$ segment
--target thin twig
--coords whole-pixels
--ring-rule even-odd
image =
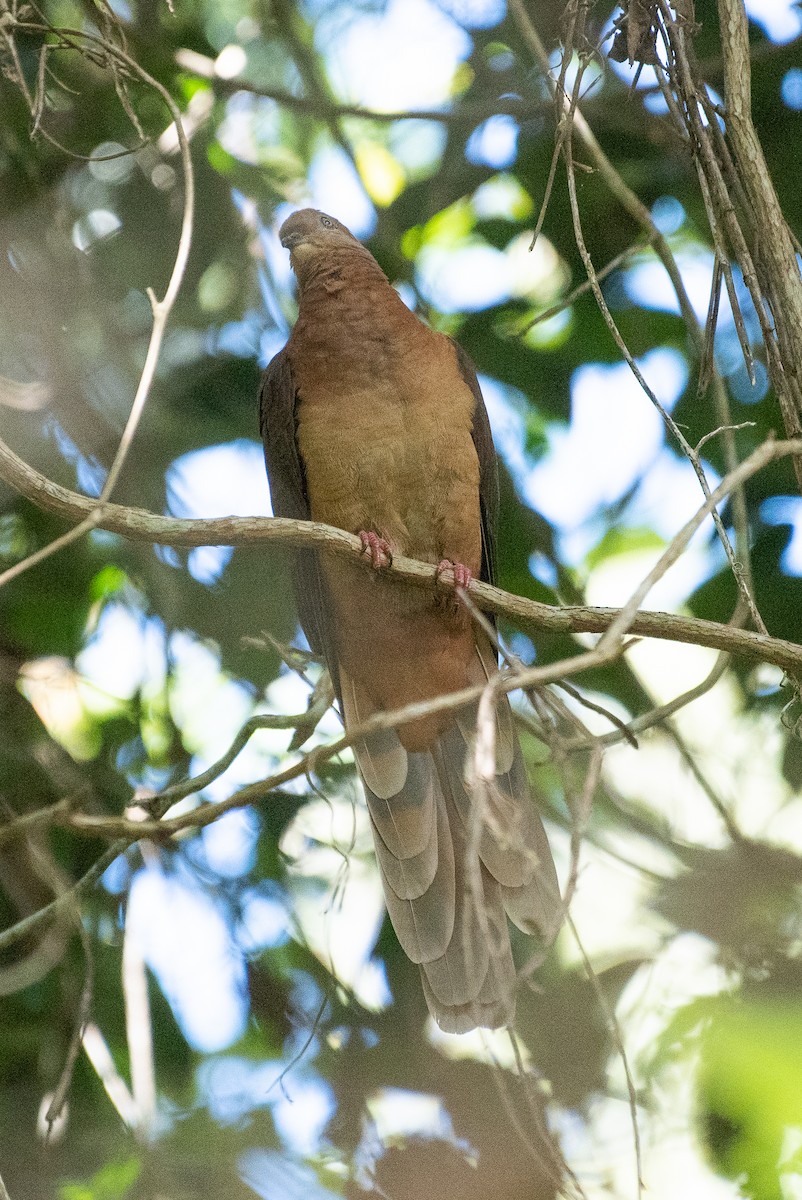
[[[714,142],[717,138],[701,120],[697,98],[704,90],[693,69],[693,50],[682,19],[675,19],[666,0],[658,0],[667,34],[667,43],[675,68],[676,85],[682,92],[700,180],[717,247],[723,245],[715,230],[719,221],[738,259],[761,326],[770,377],[777,394],[786,432],[802,432],[802,345],[799,332],[802,327],[802,285],[790,238],[751,119],[751,86],[747,19],[741,0],[720,0],[722,44],[724,51],[727,131],[733,143],[736,171],[727,155],[720,163]],[[745,201],[742,205],[747,226],[744,230],[734,207],[723,170],[739,179]],[[794,458],[794,469],[802,487],[802,459]]]
[[[575,240],[587,272],[599,309],[618,348],[642,389],[659,413],[664,423],[675,439],[690,462],[705,496],[710,497],[710,488],[701,462],[673,417],[660,402],[656,394],[644,377],[623,337],[602,293],[591,257],[586,245],[578,203],[571,151],[571,134],[569,130],[565,145],[565,154],[570,205],[574,227]],[[730,563],[737,584],[750,608],[753,619],[760,632],[765,634],[766,630],[746,582],[720,515],[714,505],[710,511],[720,540]]]
[[[677,747],[683,760],[700,787],[721,819],[730,837],[735,844],[744,842],[744,837],[728,808],[718,795],[700,768],[696,759],[689,749],[684,738],[677,728],[674,722],[666,722],[669,734]]]
[[[573,1179],[573,1174],[550,1134],[541,1116],[534,1118],[540,1144],[536,1144],[525,1128],[505,1085],[507,1073],[500,1066],[486,1038],[482,1037],[484,1047],[492,1061],[494,1068],[491,1075],[500,1100],[510,1123],[527,1154],[532,1160],[538,1174],[545,1173],[551,1182],[558,1189],[562,1189],[565,1175]],[[508,1026],[508,1034],[512,1040],[514,1033]],[[532,1109],[527,1095],[528,1106]],[[580,1195],[585,1196],[580,1187]],[[540,1151],[545,1150],[545,1157]]]
[[[588,151],[595,167],[623,207],[638,224],[648,232],[649,240],[668,275],[676,295],[681,314],[697,349],[701,354],[703,347],[703,336],[677,264],[665,237],[657,227],[648,209],[624,181],[603,151],[578,106],[574,111],[571,132],[575,129]],[[550,73],[549,57],[525,6],[523,0],[509,0],[509,8],[524,41],[543,72],[552,92],[556,95],[557,86]],[[737,583],[752,612],[760,631],[762,623],[751,595],[750,585],[751,575],[748,544],[745,539],[739,544],[737,556],[732,550],[724,527],[716,513],[714,518],[719,536],[726,551]],[[704,494],[708,495],[708,485],[701,466],[675,424],[671,430],[694,467]],[[716,397],[720,426],[731,424],[726,395],[716,374]],[[590,267],[588,274],[591,283],[595,280],[594,293],[614,337],[614,323],[598,287],[598,273],[594,274],[588,255],[585,265]],[[736,492],[736,530],[745,530],[745,500]],[[649,391],[619,335],[616,340],[639,381],[649,395]],[[732,439],[725,442],[728,472],[737,464]],[[573,178],[573,158],[570,153],[565,155],[570,184]],[[794,426],[786,419],[786,429],[802,433],[800,425]],[[567,105],[567,98],[563,97],[563,105]],[[653,404],[657,398],[650,394]],[[575,195],[571,203],[575,209]]]
[[[714,255],[713,271],[709,301],[704,333],[704,342],[700,358],[697,389],[697,398],[701,399],[705,394],[714,370],[714,360],[715,338],[720,304],[722,273],[720,256],[717,248]],[[699,444],[697,444],[695,453],[699,453]]]
[[[314,709],[310,708],[303,713],[286,715],[268,714],[255,714],[244,723],[227,751],[213,764],[200,774],[164,788],[158,795],[160,810],[164,811],[179,800],[201,791],[220,776],[234,761],[255,732],[267,729],[278,730],[295,729],[300,725],[318,724],[330,705],[333,695],[329,689],[324,689],[318,697]],[[153,812],[154,806],[152,802],[148,806]]]
[[[547,1148],[550,1157],[570,1182],[580,1200],[587,1200],[587,1195],[581,1183],[563,1155],[559,1142],[553,1137],[545,1120],[544,1109],[544,1093],[538,1088],[536,1079],[526,1067],[522,1056],[517,1032],[508,1026],[507,1031],[511,1044],[518,1077],[539,1138]],[[499,1074],[499,1080],[503,1081],[504,1076],[496,1063]]]
[[[596,996],[597,1002],[604,1013],[608,1023],[608,1027],[621,1060],[625,1075],[633,1134],[637,1180],[637,1197],[641,1200],[643,1192],[643,1169],[641,1139],[637,1111],[637,1094],[626,1051],[620,1026],[612,1006],[609,1004],[571,916],[569,914],[567,921],[573,935],[589,980]]]
[[[92,886],[119,855],[126,850],[133,839],[120,839],[107,849],[75,884],[66,889],[40,909],[17,922],[0,933],[0,951],[20,940],[57,915],[65,908],[73,904],[77,898]]]
[[[747,428],[752,428],[756,427],[756,422],[747,421],[736,424],[723,425],[709,432],[702,437],[695,447],[695,451],[698,455],[703,446],[709,441],[728,431],[732,432]]]
[[[566,681],[559,681],[557,685],[584,707],[604,717],[614,725],[619,731],[623,740],[627,741],[633,749],[638,749],[638,743],[636,737],[627,724],[608,709],[590,700]]]
[[[722,677],[730,662],[730,655],[723,651],[717,658],[714,666],[702,682],[671,700],[630,721],[627,726],[631,733],[640,733],[663,723],[671,716],[692,703],[713,688]],[[615,731],[592,739],[605,747],[617,744],[624,740],[623,734]],[[586,735],[566,743],[566,750],[571,753],[587,749],[592,742]]]
[[[284,1090],[284,1080],[294,1066],[302,1060],[313,1040],[323,1016],[326,1006],[330,1000],[327,993],[323,998],[309,1030],[307,1038],[299,1050],[271,1083],[265,1093],[265,1098],[277,1086]]]
[[[517,336],[521,337],[536,325],[551,318],[572,305],[581,296],[591,290],[592,284],[586,279],[561,300],[538,314],[517,331]],[[643,251],[644,247],[643,243],[636,243],[622,251],[597,271],[596,278],[600,281],[617,269],[639,252]]]
[[[92,513],[73,528],[65,533],[0,573],[0,587],[10,582],[29,569],[82,538],[85,533],[97,527],[102,517],[102,510],[96,508]]]
[[[44,1117],[44,1121],[49,1134],[60,1116],[67,1099],[83,1037],[91,1012],[94,984],[94,972],[92,944],[88,930],[80,920],[80,914],[75,913],[79,924],[85,963],[84,980],[73,1032],[59,1081]]]

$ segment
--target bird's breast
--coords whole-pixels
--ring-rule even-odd
[[[326,292],[322,280],[317,295],[304,294],[301,313],[287,348],[297,389],[297,439],[305,470],[312,518],[353,532],[372,531],[386,539],[394,552],[434,563],[447,559],[464,564],[478,576],[481,560],[479,465],[472,435],[475,400],[460,372],[453,343],[423,326],[403,305],[389,285],[341,288]],[[387,710],[467,686],[474,639],[467,611],[432,589],[414,588],[325,553],[322,560],[331,601],[337,660],[345,674],[365,692],[374,708]],[[436,739],[445,718],[441,713],[403,728],[402,743],[409,749],[422,749]]]
[[[472,437],[474,398],[461,376],[452,343],[427,329],[402,307],[402,312],[353,312],[341,304],[336,320],[318,321],[314,329],[297,328],[291,344],[293,371],[298,387],[298,442],[306,470],[312,518],[352,531],[374,530],[387,540],[395,552],[436,562],[445,557],[465,563],[478,574],[480,560],[479,465]]]

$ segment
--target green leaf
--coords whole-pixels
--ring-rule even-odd
[[[133,1156],[126,1159],[105,1165],[85,1183],[67,1183],[60,1188],[60,1200],[125,1200],[138,1180],[142,1170],[142,1162],[139,1157]]]
[[[698,1091],[708,1146],[717,1165],[729,1178],[741,1180],[744,1194],[756,1200],[780,1200],[787,1195],[781,1181],[782,1174],[798,1175],[800,1164],[799,1149],[802,1137],[802,1004],[781,998],[747,1002],[734,997],[718,999],[707,1005],[708,1013],[698,1037],[700,1056]]]
[[[655,531],[645,527],[636,527],[630,528],[615,526],[607,531],[600,541],[588,554],[585,561],[589,570],[610,558],[646,550],[662,550],[666,544]]]

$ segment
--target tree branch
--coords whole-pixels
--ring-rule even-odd
[[[702,463],[681,429],[650,387],[631,353],[603,296],[596,271],[585,242],[577,196],[572,145],[574,126],[588,150],[593,162],[612,192],[635,221],[649,231],[649,240],[668,274],[675,292],[681,313],[698,352],[703,356],[704,336],[697,320],[678,267],[667,241],[657,227],[648,209],[628,186],[607,158],[578,107],[579,86],[581,71],[577,73],[571,95],[567,94],[564,87],[565,64],[573,48],[568,44],[563,54],[563,64],[558,80],[553,78],[548,54],[522,0],[510,0],[510,9],[524,40],[540,67],[560,113],[555,151],[561,150],[565,160],[570,203],[576,243],[601,314],[616,344],[642,389],[659,413],[664,423],[690,462],[705,496],[709,498],[710,490]],[[714,508],[712,515],[721,542],[729,561],[737,584],[758,630],[764,634],[766,630],[750,590],[751,571],[748,565],[748,545],[740,537],[740,550],[746,557],[747,569],[742,569],[720,516]],[[725,394],[717,383],[716,399],[722,426],[731,425]],[[725,434],[728,470],[735,469],[736,458],[731,434]],[[741,532],[745,526],[739,517],[736,529]],[[796,432],[787,430],[788,436],[795,436]],[[542,211],[538,223],[539,228],[544,215]]]
[[[748,22],[743,0],[718,0],[724,68],[727,135],[731,144],[740,179],[753,213],[754,237],[754,255],[762,284],[770,303],[780,346],[782,367],[790,383],[797,409],[787,431],[795,433],[799,428],[802,396],[802,280],[793,242],[778,199],[752,119],[751,104],[751,73]]]
[[[380,712],[332,743],[319,747],[270,778],[245,786],[222,802],[207,804],[169,819],[139,820],[79,813],[63,815],[58,823],[89,836],[109,836],[117,838],[78,882],[54,901],[0,933],[0,951],[31,932],[91,885],[120,852],[143,837],[161,838],[210,824],[225,813],[264,798],[283,784],[315,770],[319,762],[329,759],[368,734],[440,712],[452,711],[481,700],[485,708],[502,695],[520,689],[527,691],[614,661],[627,651],[626,634],[636,629],[641,616],[636,607],[653,584],[681,554],[708,514],[723,498],[770,462],[802,451],[802,441],[779,443],[769,439],[721,482],[689,522],[676,534],[657,563],[622,610],[583,610],[606,630],[598,646],[562,660],[497,675],[491,681],[405,707],[395,712]],[[727,649],[750,647],[758,656],[794,674],[802,668],[802,647],[754,633],[706,622],[693,623],[709,627],[718,641],[690,638],[697,644],[711,644]],[[269,530],[285,533],[284,542],[296,545],[320,544],[357,559],[362,555],[359,540],[345,532],[312,523],[253,518],[245,523],[265,534]],[[474,584],[470,589],[479,605],[513,615],[521,609],[534,624],[533,614],[547,615],[571,632],[575,610],[562,610],[506,594],[485,584]],[[398,557],[392,570],[409,582],[434,586],[437,576],[433,566]],[[661,614],[645,614],[665,629],[688,619]],[[141,513],[150,523],[162,520],[153,514]],[[197,526],[222,523],[177,522]],[[243,520],[230,519],[228,524],[242,526]]]
[[[184,547],[211,545],[254,546],[270,543],[295,548],[317,548],[360,561],[369,569],[359,538],[333,526],[285,518],[235,517],[208,519],[175,518],[112,503],[96,508],[96,501],[54,483],[27,464],[0,440],[0,478],[40,508],[73,521],[82,521],[95,512],[93,525],[135,540]],[[696,644],[768,662],[793,675],[802,674],[802,647],[784,640],[706,620],[659,612],[639,611],[628,626],[629,634]],[[474,579],[469,593],[479,608],[504,616],[525,629],[569,633],[603,633],[621,616],[618,609],[584,606],[554,606],[511,594]],[[802,452],[802,441],[782,442],[766,442],[741,467],[726,478],[712,496],[725,497],[731,489],[728,480],[749,478],[769,463]],[[420,587],[454,587],[449,571],[437,575],[434,566],[398,555],[388,569],[398,579]]]
[[[334,117],[349,117],[384,124],[405,120],[427,120],[447,124],[474,126],[495,115],[508,114],[520,119],[529,119],[549,113],[553,107],[548,101],[536,102],[508,96],[496,98],[483,103],[466,102],[451,110],[435,109],[378,111],[353,104],[295,95],[283,89],[262,85],[241,77],[225,78],[217,73],[215,60],[191,49],[181,48],[175,53],[175,61],[183,69],[212,82],[216,93],[224,96],[244,92],[274,101],[281,106],[325,121]]]

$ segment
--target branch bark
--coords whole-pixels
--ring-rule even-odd
[[[99,507],[97,501],[56,484],[24,462],[0,439],[0,478],[38,507],[73,522],[82,522],[95,512],[95,526],[135,540],[181,547],[209,545],[255,546],[270,543],[295,548],[317,548],[361,561],[369,569],[358,537],[331,526],[285,518],[235,517],[211,519],[185,519],[155,514],[142,509],[109,503]],[[638,611],[626,627],[630,635],[659,638],[725,650],[774,665],[793,676],[802,675],[802,648],[788,641],[702,619],[660,612]],[[469,593],[479,608],[504,616],[525,630],[563,633],[604,633],[621,617],[620,609],[579,606],[559,607],[514,595],[475,579]],[[802,442],[768,442],[726,479],[712,495],[720,500],[731,491],[733,475],[739,484],[771,462],[802,452]],[[449,571],[437,576],[433,565],[396,555],[389,570],[399,579],[419,587],[453,587]]]

